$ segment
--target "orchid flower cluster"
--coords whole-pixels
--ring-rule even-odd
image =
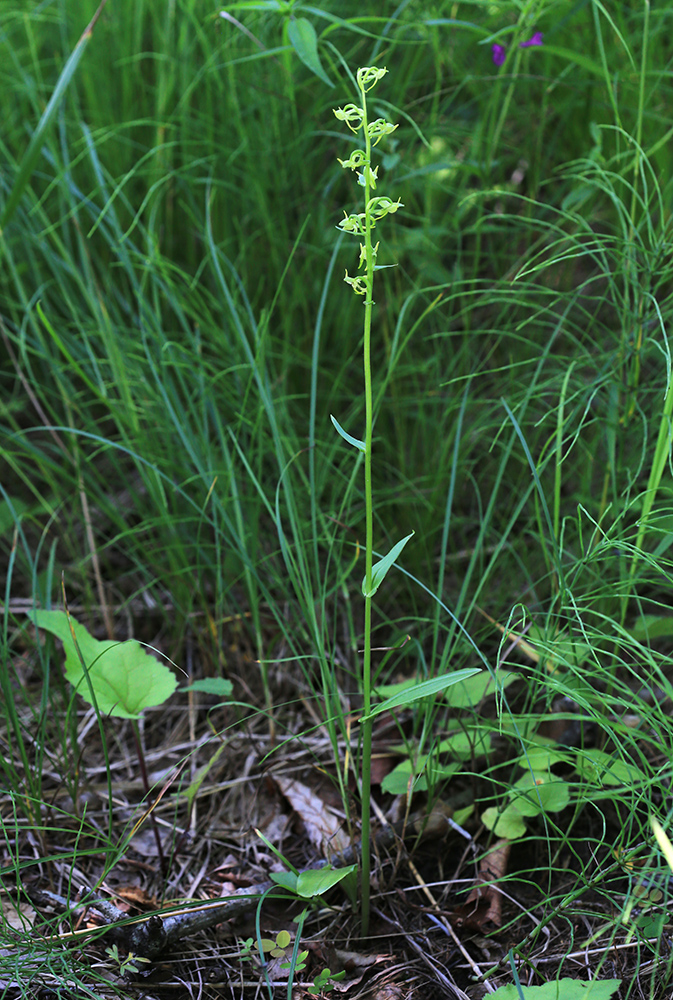
[[[500,44],[496,43],[492,45],[492,59],[494,64],[499,67],[504,64],[506,57],[506,47]],[[538,31],[533,34],[531,38],[518,43],[520,48],[526,48],[536,46],[541,46],[543,43],[543,33]]]
[[[356,133],[363,127],[366,148],[354,150],[347,161],[338,159],[343,169],[360,170],[356,178],[367,194],[365,212],[347,215],[338,225],[345,232],[365,237],[365,243],[360,245],[360,258],[358,267],[366,266],[366,276],[349,277],[347,270],[345,280],[356,294],[368,295],[368,301],[371,301],[371,279],[375,264],[379,244],[371,245],[370,232],[381,219],[403,207],[401,201],[394,202],[388,197],[368,197],[370,190],[375,191],[378,177],[378,167],[371,167],[371,150],[384,136],[389,135],[397,129],[398,125],[379,118],[372,122],[367,121],[365,96],[387,72],[387,68],[363,67],[357,71],[357,84],[363,96],[364,108],[349,103],[345,108],[333,109],[337,119],[344,121],[352,132]]]

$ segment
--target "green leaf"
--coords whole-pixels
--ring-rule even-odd
[[[407,543],[414,534],[414,532],[412,532],[401,540],[397,542],[386,556],[373,565],[372,570],[372,581],[370,591],[367,590],[366,582],[366,576],[363,580],[362,587],[363,596],[370,597],[374,595],[383,581],[387,573],[398,557]]]
[[[395,795],[403,795],[408,792],[410,785],[414,791],[427,791],[427,782],[420,772],[421,770],[418,766],[414,766],[410,759],[406,759],[398,764],[391,772],[384,777],[381,783],[381,788],[384,793]]]
[[[502,837],[512,840],[522,837],[526,831],[526,826],[521,813],[515,804],[509,803],[502,812],[495,807],[490,807],[481,814],[482,823],[498,837]]]
[[[300,874],[297,880],[297,894],[305,898],[320,896],[356,871],[357,865],[352,865],[344,868],[335,869],[327,868],[305,871]]]
[[[369,715],[362,717],[361,722],[373,717],[383,712],[399,707],[405,707],[423,698],[430,697],[455,684],[459,683],[475,674],[480,672],[478,668],[465,668],[465,669],[417,683],[412,682],[401,691],[377,705],[372,709]]]
[[[294,18],[288,24],[288,38],[298,56],[306,67],[330,87],[335,86],[327,75],[322,66],[318,52],[318,44],[315,30],[311,22],[305,18]]]
[[[508,984],[497,989],[491,996],[495,1000],[520,1000],[522,994],[525,1000],[609,1000],[619,988],[621,984],[621,980],[614,979],[585,981],[576,979],[565,978],[554,982],[550,982],[540,986],[520,986],[521,994],[516,984]]]
[[[588,659],[592,651],[591,646],[571,638],[565,633],[561,633],[551,639],[548,638],[546,632],[533,622],[527,634],[527,639],[535,648],[539,656],[539,660],[549,672],[557,672],[562,664],[580,665]]]
[[[297,888],[298,876],[293,872],[272,872],[270,875],[270,880],[293,893],[297,894]]]
[[[629,634],[638,641],[647,641],[658,638],[668,638],[673,635],[673,617],[669,616],[647,615],[643,615],[635,625],[629,630]]]
[[[498,722],[498,728],[500,733],[514,737],[518,740],[527,741],[533,741],[537,744],[544,745],[552,744],[555,742],[548,738],[539,738],[537,733],[540,723],[540,714],[538,712],[528,715],[504,715]]]
[[[605,785],[614,786],[625,785],[632,786],[647,782],[645,774],[635,765],[615,758],[605,751],[592,749],[577,757],[576,768],[582,777],[598,785]]]
[[[529,771],[543,773],[547,772],[552,766],[559,763],[568,761],[568,753],[560,751],[551,746],[532,746],[525,755],[522,754],[518,761],[519,766]]]
[[[410,759],[403,760],[388,774],[384,778],[381,784],[382,791],[395,795],[406,794],[409,788],[409,783],[413,774],[412,787],[414,791],[426,791],[429,785],[436,785],[439,781],[449,779],[458,769],[460,765],[458,760],[444,766],[435,764],[432,760],[428,763],[428,755],[424,755],[417,761],[415,768]]]
[[[345,441],[364,453],[366,451],[366,447],[364,441],[357,439],[345,431],[341,426],[333,415],[329,416],[335,428],[339,434]]]
[[[484,755],[490,750],[493,731],[488,725],[473,725],[466,723],[464,729],[451,735],[441,742],[438,747],[438,753],[449,753],[459,761],[463,761]]]
[[[500,692],[510,685],[519,675],[514,672],[499,670],[495,678],[486,670],[450,688],[446,695],[446,700],[451,707],[458,708],[473,707],[477,705],[487,697],[493,695],[496,691]]]
[[[276,941],[277,948],[286,949],[291,941],[291,936],[287,930],[283,929],[277,934]]]
[[[204,781],[223,753],[228,750],[228,743],[222,743],[196,773],[191,783],[184,793],[188,803],[190,811],[194,801],[197,796]]]
[[[23,514],[29,510],[29,504],[18,498],[12,497],[11,500],[4,500],[0,501],[0,537],[11,529],[13,530],[20,520]]]
[[[513,799],[513,803],[520,814],[527,817],[534,817],[543,812],[558,812],[566,808],[570,800],[570,785],[562,779],[545,772],[532,773],[528,772],[512,786],[516,795]]]
[[[187,693],[191,691],[204,693],[218,696],[227,697],[231,695],[233,691],[233,685],[231,681],[223,678],[205,678],[195,681],[190,685],[186,687],[182,687],[178,689],[181,693]]]
[[[145,708],[162,704],[177,688],[177,680],[173,672],[146,652],[135,639],[122,642],[100,641],[91,636],[84,626],[63,611],[36,610],[31,616],[37,627],[45,629],[62,641],[65,653],[65,672],[68,680],[86,702],[93,704],[91,687],[101,714],[125,718],[138,718]],[[86,675],[82,664],[82,658],[87,669]]]

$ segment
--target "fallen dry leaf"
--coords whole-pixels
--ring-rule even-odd
[[[512,842],[506,839],[500,839],[480,862],[475,885],[465,901],[454,913],[463,926],[480,931],[490,931],[499,928],[501,924],[501,913],[502,897],[496,882],[505,875]]]
[[[16,930],[25,932],[32,927],[36,916],[35,911],[31,905],[25,901],[19,902],[18,909],[13,900],[3,894],[0,901],[3,922]]]
[[[341,826],[341,820],[327,804],[307,786],[297,780],[285,778],[281,775],[274,775],[274,779],[279,789],[303,822],[308,838],[327,857],[334,853],[343,851],[350,846],[350,840]]]
[[[131,885],[120,887],[115,889],[113,894],[122,900],[142,910],[147,909],[156,909],[159,905],[156,896],[148,894],[142,887]]]
[[[336,949],[336,959],[330,967],[334,969],[343,968],[347,973],[347,979],[333,984],[332,988],[335,993],[345,994],[359,986],[372,967],[384,964],[389,964],[393,956],[386,954],[368,955]],[[356,995],[362,995],[359,989]],[[374,996],[373,992],[367,995]]]

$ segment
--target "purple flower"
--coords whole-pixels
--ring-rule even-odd
[[[534,33],[532,37],[528,40],[520,42],[518,46],[524,48],[534,46],[541,46],[543,43],[543,34],[539,31]]]
[[[492,49],[492,56],[493,62],[496,66],[500,66],[504,64],[505,60],[506,52],[505,47],[499,44],[493,44]]]
[[[494,64],[499,67],[504,64],[506,56],[506,50],[504,46],[497,43],[492,45],[492,59]],[[538,31],[534,33],[530,39],[520,42],[519,47],[525,48],[535,46],[541,46],[543,43],[543,33]]]

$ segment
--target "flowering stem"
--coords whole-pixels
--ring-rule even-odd
[[[359,171],[358,180],[364,190],[365,212],[345,216],[340,225],[340,229],[361,238],[359,269],[364,265],[364,274],[351,278],[346,271],[345,280],[357,295],[363,295],[365,308],[363,350],[365,405],[365,432],[363,440],[358,440],[343,430],[332,416],[333,425],[344,439],[363,453],[365,470],[365,576],[363,582],[363,592],[365,599],[363,668],[363,710],[360,767],[361,820],[361,924],[363,935],[368,932],[370,905],[370,818],[371,765],[372,743],[371,690],[371,635],[372,597],[390,566],[408,538],[397,544],[394,551],[373,567],[373,504],[372,471],[373,409],[371,340],[373,297],[373,282],[378,246],[372,243],[372,233],[378,221],[401,208],[401,201],[394,202],[388,197],[372,197],[376,185],[378,168],[371,168],[372,149],[384,135],[390,134],[398,127],[380,118],[370,123],[368,119],[366,94],[387,72],[373,66],[358,69],[357,81],[363,106],[350,105],[335,110],[333,114],[355,133],[363,130],[365,148],[354,149],[347,161],[340,161],[342,167]]]
[[[371,236],[372,224],[371,212],[365,211],[365,226],[366,288],[363,352],[365,401],[365,450],[364,454],[365,476],[365,582],[363,677],[364,720],[362,726],[361,783],[361,833],[362,843],[361,866],[362,877],[361,894],[361,921],[363,935],[368,932],[370,901],[370,808],[372,733],[373,720],[369,718],[371,709],[371,626],[373,542],[372,448],[373,428],[373,415],[371,357],[371,329],[373,298],[374,255]],[[361,83],[366,164],[371,165],[371,139],[368,128],[366,93]],[[371,172],[368,168],[364,171],[365,187],[365,207],[369,206],[371,187]]]

